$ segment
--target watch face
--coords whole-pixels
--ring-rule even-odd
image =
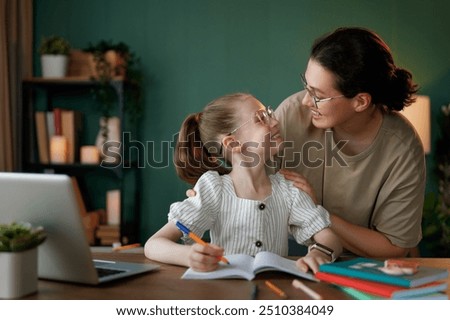
[[[333,250],[330,248],[319,243],[312,244],[309,248],[308,252],[315,249],[329,256],[331,260],[331,262],[333,262],[337,259],[336,258],[334,254],[334,250]]]

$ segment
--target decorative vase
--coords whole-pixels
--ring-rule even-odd
[[[116,51],[112,50],[108,50],[105,54],[105,59],[109,64],[111,67],[111,75],[112,77],[117,76],[125,76],[126,72],[126,64],[125,59],[121,54]]]
[[[121,158],[120,149],[121,151],[121,137],[120,118],[116,117],[101,117],[99,125],[100,125],[100,129],[97,135],[96,141],[96,145],[102,158],[105,163],[114,164],[119,162]]]
[[[38,256],[37,246],[36,248],[18,252],[0,252],[0,298],[5,299],[12,299],[19,298],[37,291],[38,283],[38,267],[37,260]]]
[[[44,78],[58,78],[65,77],[67,73],[68,60],[68,56],[64,55],[59,55],[45,54],[41,56],[41,60],[42,74]]]

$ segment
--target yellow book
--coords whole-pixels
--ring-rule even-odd
[[[79,161],[79,134],[81,129],[82,123],[81,118],[82,114],[78,111],[74,110],[68,110],[62,109],[61,114],[61,119],[62,135],[67,138],[68,152],[68,163],[74,163]]]

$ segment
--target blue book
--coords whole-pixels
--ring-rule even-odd
[[[320,265],[319,270],[323,272],[335,274],[378,282],[391,284],[406,287],[415,287],[439,280],[448,278],[448,269],[419,266],[417,273],[410,275],[396,275],[388,274],[380,270],[380,268],[384,267],[384,261],[365,258],[358,258],[350,260]]]

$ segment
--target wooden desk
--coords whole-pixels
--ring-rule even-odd
[[[294,288],[290,283],[296,277],[277,272],[268,272],[258,275],[253,281],[241,280],[185,280],[179,279],[187,268],[157,263],[161,266],[159,270],[129,278],[97,286],[91,286],[51,281],[40,280],[37,293],[24,298],[28,299],[36,299],[93,300],[97,299],[118,300],[150,299],[155,300],[235,300],[250,299],[253,283],[257,283],[259,287],[258,299],[269,300],[279,298],[264,285],[264,280],[269,279],[285,291],[290,299],[299,299],[306,300],[310,298],[301,291]],[[317,283],[305,280],[304,283],[317,292],[325,299],[342,300],[351,298],[336,287],[323,283]],[[117,252],[113,253],[105,252],[95,252],[94,257],[98,259],[105,259],[149,263],[142,253]],[[418,261],[423,265],[450,269],[450,259],[415,258],[410,260]],[[447,295],[450,295],[450,289],[447,289]]]

